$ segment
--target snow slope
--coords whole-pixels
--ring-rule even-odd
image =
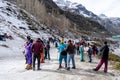
[[[17,80],[15,79],[24,80],[89,80],[87,79],[92,80],[120,80],[120,76],[119,72],[116,72],[110,68],[111,67],[109,63],[109,67],[108,73],[105,74],[103,71],[103,67],[99,70],[101,71],[96,72],[91,69],[97,66],[98,60],[94,58],[93,59],[93,63],[87,63],[88,59],[86,56],[85,60],[87,61],[83,62],[80,62],[79,60],[79,56],[76,55],[75,57],[76,67],[77,67],[76,69],[72,69],[69,71],[68,71],[63,68],[59,70],[57,70],[58,66],[58,57],[59,53],[58,53],[57,49],[52,46],[51,51],[50,49],[51,58],[50,62],[49,60],[45,60],[45,61],[46,62],[41,64],[41,69],[43,69],[39,71],[35,70],[37,71],[29,70],[25,70],[25,63],[24,56],[20,55],[20,56],[9,57],[2,58],[2,60],[0,57],[0,79],[3,80]],[[64,66],[64,63],[61,65]],[[73,66],[71,65],[70,65],[71,67]]]
[[[37,30],[37,34],[35,31],[31,30],[30,30],[28,22],[20,11],[23,11],[25,15],[26,13],[27,17],[33,21],[31,22],[35,22],[36,21],[34,17],[25,11],[19,8],[15,5],[3,0],[0,0],[0,35],[2,35],[6,33],[8,34],[6,35],[10,35],[14,38],[12,39],[14,40],[6,39],[6,41],[0,41],[0,57],[3,56],[12,56],[17,54],[18,55],[22,53],[23,49],[23,45],[26,39],[26,35],[27,37],[28,35],[32,37],[34,39],[38,38],[38,37],[40,38],[45,37],[43,38],[48,38],[48,36],[50,37],[51,35],[46,32],[41,30]],[[40,27],[41,27],[41,23],[40,25],[36,25]],[[34,26],[33,24],[32,26]],[[6,46],[8,47],[5,47]]]

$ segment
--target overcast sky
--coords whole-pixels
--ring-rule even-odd
[[[104,14],[109,17],[120,17],[120,0],[67,0],[69,1],[76,2],[80,3],[84,6],[90,11],[91,11],[96,14],[98,15],[103,13]]]

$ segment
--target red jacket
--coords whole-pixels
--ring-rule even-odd
[[[32,49],[33,54],[40,54],[41,53],[43,49],[41,41],[37,40],[34,44],[33,42]]]

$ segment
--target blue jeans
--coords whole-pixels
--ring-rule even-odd
[[[67,54],[67,68],[70,68],[70,59],[72,59],[72,64],[73,66],[71,67],[75,67],[75,62],[74,57],[74,53],[70,54]]]

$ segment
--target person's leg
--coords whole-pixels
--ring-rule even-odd
[[[84,54],[85,53],[81,52],[80,57],[80,61],[84,61]]]
[[[41,54],[40,62],[43,63],[44,63],[44,50]]]
[[[37,69],[40,70],[40,54],[37,54],[37,58],[38,64],[37,65]]]
[[[34,58],[32,58],[33,60],[33,70],[35,70],[35,66],[36,56],[34,53],[32,57]]]
[[[71,54],[72,62],[73,67],[71,68],[75,69],[77,67],[75,65],[74,54]]]
[[[45,48],[45,54],[44,52],[45,56],[44,58],[47,59],[47,50]]]
[[[28,64],[27,69],[32,69],[32,53],[28,55],[28,61],[27,66]]]
[[[89,54],[88,56],[89,58],[89,62],[92,62],[92,55]]]
[[[106,73],[108,69],[108,60],[106,58],[105,63],[104,72]]]
[[[98,65],[95,69],[95,71],[98,71],[104,62],[104,61],[105,60],[101,59]]]
[[[78,49],[77,51],[77,55],[79,55],[80,54]]]
[[[64,56],[65,68],[67,68],[67,55]]]
[[[62,62],[62,58],[63,58],[61,54],[59,54],[59,68],[58,69],[62,68],[62,64],[61,66]]]
[[[50,61],[50,53],[48,49],[48,58]]]
[[[70,68],[70,54],[67,54],[67,70],[71,69]]]

